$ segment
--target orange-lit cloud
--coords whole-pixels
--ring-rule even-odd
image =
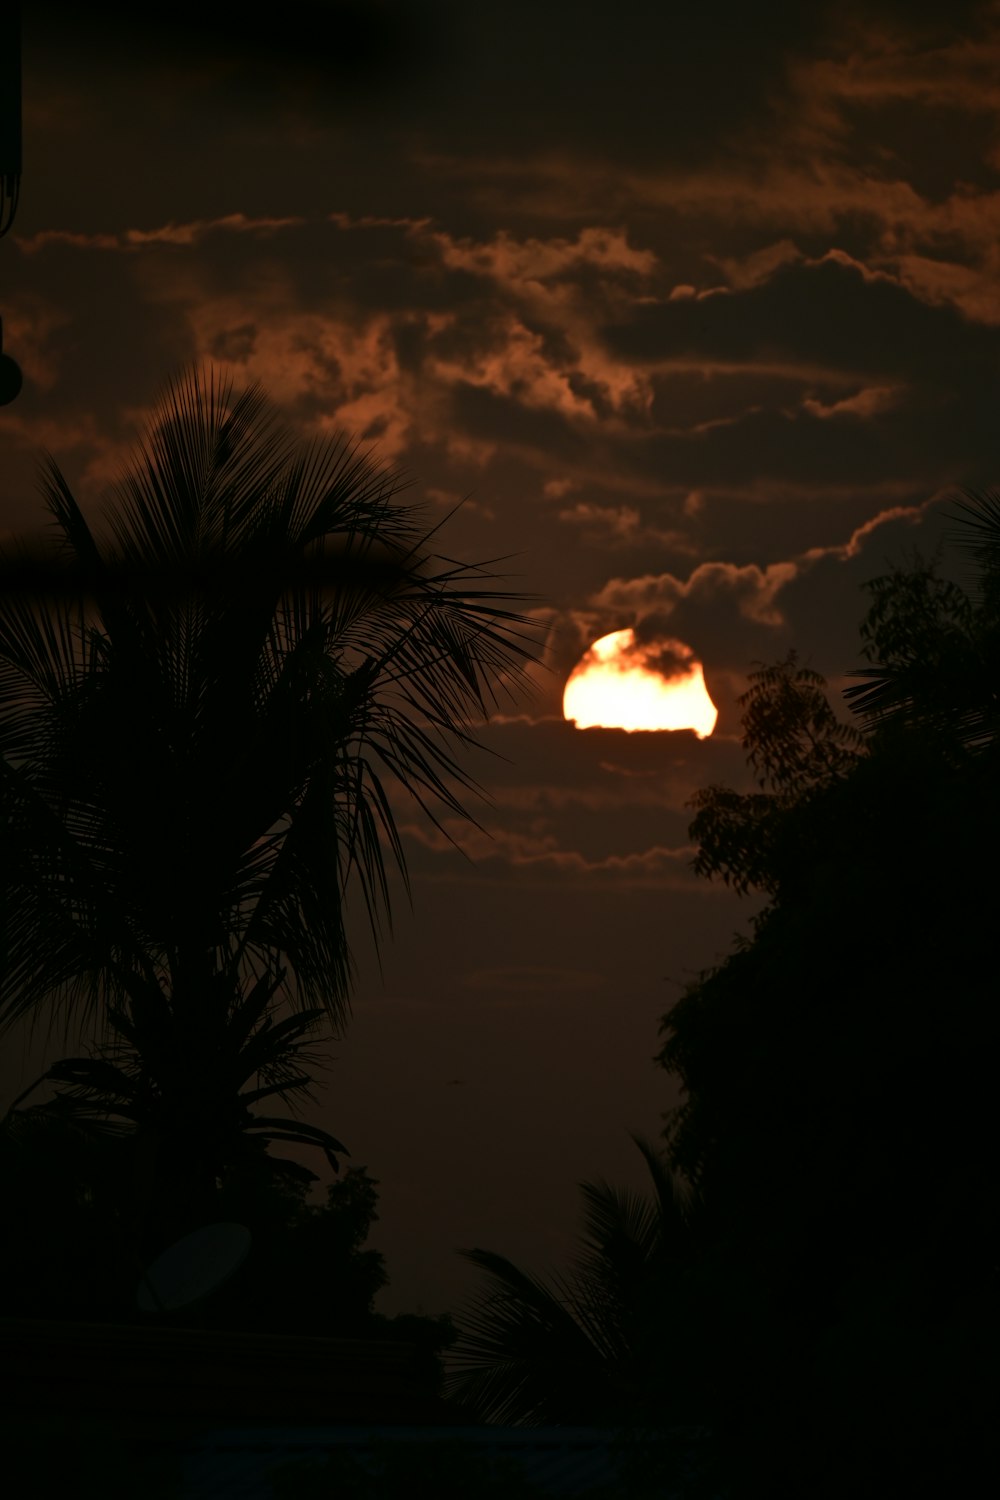
[[[580,529],[585,540],[597,545],[626,546],[631,547],[653,544],[679,552],[690,550],[690,541],[681,529],[668,530],[645,524],[638,508],[631,505],[605,506],[579,500],[575,505],[562,507],[557,513],[559,520]]]
[[[815,399],[807,397],[803,402],[803,408],[815,416],[826,419],[848,416],[863,419],[871,418],[892,408],[900,398],[901,392],[896,388],[889,386],[865,387],[852,396],[827,404]]]
[[[302,227],[307,221],[299,216],[283,217],[250,216],[239,212],[212,219],[170,223],[147,230],[129,228],[117,233],[44,230],[28,236],[16,237],[14,242],[23,254],[31,255],[53,246],[66,246],[80,250],[139,251],[156,244],[187,248],[195,247],[210,235],[220,232],[269,236],[286,229]]]
[[[782,587],[798,574],[798,564],[794,561],[781,561],[762,568],[755,564],[738,565],[722,562],[701,563],[683,580],[668,572],[657,575],[646,575],[630,579],[612,578],[590,601],[601,610],[628,612],[640,617],[655,613],[669,613],[678,602],[689,599],[706,602],[721,594],[729,594],[737,599],[740,613],[761,624],[781,624],[782,616],[776,602]]]
[[[647,277],[659,264],[653,252],[629,246],[625,232],[602,227],[582,229],[574,241],[558,237],[546,240],[530,237],[520,241],[502,229],[492,240],[478,243],[470,238],[457,240],[439,232],[434,236],[441,249],[441,258],[445,264],[486,276],[512,287],[537,289],[542,283],[560,278],[582,266],[593,266],[605,272],[622,272]]]
[[[444,820],[441,829],[409,823],[402,825],[401,831],[416,844],[434,854],[456,857],[456,846],[476,865],[499,865],[542,874],[566,876],[614,877],[616,884],[631,882],[661,884],[676,883],[703,893],[690,874],[689,867],[695,851],[689,843],[673,848],[657,845],[621,854],[614,853],[595,858],[576,849],[561,847],[556,834],[535,835],[512,830],[478,831],[456,821]]]

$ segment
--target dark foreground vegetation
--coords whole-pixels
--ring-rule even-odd
[[[182,1321],[206,1329],[404,1339],[423,1350],[428,1391],[444,1386],[457,1414],[499,1423],[608,1426],[626,1446],[620,1496],[959,1496],[997,1473],[998,1220],[996,1183],[1000,801],[1000,501],[985,495],[964,504],[959,537],[974,565],[965,589],[921,561],[873,581],[860,644],[869,664],[846,695],[854,722],[833,711],[824,681],[792,656],[754,672],[741,707],[754,792],[708,786],[694,800],[699,872],[765,898],[749,934],[664,1016],[658,1062],[682,1087],[659,1146],[637,1139],[651,1176],[646,1197],[585,1183],[581,1253],[562,1278],[542,1282],[486,1249],[466,1252],[486,1277],[456,1336],[447,1319],[380,1319],[373,1307],[387,1268],[365,1241],[377,1213],[376,1183],[336,1138],[298,1118],[321,1061],[314,1045],[346,1022],[351,974],[341,910],[349,880],[357,881],[375,922],[386,907],[385,855],[402,857],[382,774],[427,803],[457,809],[453,758],[523,655],[515,617],[474,571],[435,561],[389,483],[342,450],[295,451],[254,393],[239,398],[193,379],[174,389],[122,487],[109,539],[96,540],[57,470],[46,487],[62,550],[7,555],[0,618],[0,794],[3,814],[2,1021],[58,1015],[93,1023],[87,1052],[57,1061],[0,1128],[0,1316],[129,1323],[141,1267],[172,1238],[212,1218],[250,1225],[254,1253],[229,1282]],[[275,1474],[275,1494],[392,1495],[407,1488],[407,1461],[388,1447],[373,1469],[344,1459]],[[439,1455],[438,1493],[529,1494],[525,1478],[450,1448]],[[275,1153],[284,1141],[318,1148],[337,1173],[322,1202],[309,1199],[315,1176]]]
[[[400,502],[402,484],[340,441],[301,444],[255,386],[237,393],[210,373],[191,372],[168,387],[99,524],[86,519],[61,471],[49,461],[43,483],[48,535],[4,543],[0,563],[0,1027],[34,1024],[54,1049],[69,1033],[82,1038],[77,1055],[57,1058],[0,1125],[0,1316],[136,1322],[135,1291],[143,1268],[172,1241],[209,1222],[233,1218],[253,1232],[251,1258],[210,1301],[169,1316],[195,1327],[405,1340],[423,1350],[429,1387],[440,1383],[438,1351],[451,1335],[445,1319],[382,1319],[372,1308],[387,1271],[365,1242],[375,1211],[375,1183],[360,1166],[344,1173],[345,1143],[300,1117],[323,1065],[322,1042],[337,1036],[349,1017],[352,971],[344,913],[349,890],[380,937],[392,866],[406,874],[394,809],[403,798],[457,815],[475,784],[460,763],[494,702],[515,694],[534,644],[490,569],[437,556],[414,508]],[[335,1178],[324,1203],[307,1200],[317,1176],[281,1152],[309,1146]]]
[[[662,1163],[647,1153],[654,1189],[644,1204],[599,1185],[584,1185],[587,1218],[580,1260],[563,1282],[543,1284],[488,1251],[471,1252],[489,1277],[451,1355],[453,1398],[508,1421],[612,1421],[639,1433],[680,1424],[709,1433],[700,1482],[722,1495],[812,1497],[971,1494],[981,1475],[998,1473],[1000,1295],[996,1067],[1000,1029],[997,934],[1000,834],[1000,501],[987,495],[961,506],[958,540],[971,554],[975,574],[965,590],[920,560],[872,582],[861,642],[869,663],[846,694],[854,724],[833,712],[824,681],[792,656],[755,672],[742,702],[745,750],[759,785],[751,794],[709,786],[694,799],[697,870],[768,899],[727,960],[694,981],[664,1019],[658,1061],[682,1086],[682,1104],[667,1117]],[[691,1480],[660,1474],[692,1494]]]

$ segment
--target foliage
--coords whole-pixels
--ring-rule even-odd
[[[15,1101],[15,1110],[40,1084],[56,1084],[54,1097],[23,1112],[70,1120],[93,1135],[135,1135],[139,1170],[134,1174],[140,1201],[139,1220],[154,1237],[166,1238],[186,1213],[196,1221],[209,1217],[219,1182],[260,1159],[259,1145],[280,1141],[321,1148],[334,1172],[346,1147],[328,1131],[297,1119],[256,1114],[252,1107],[275,1095],[288,1103],[311,1099],[315,1073],[322,1063],[311,1036],[324,1013],[315,1009],[274,1019],[273,995],[283,976],[281,970],[274,981],[258,980],[234,1007],[223,1007],[203,1019],[202,1050],[192,1057],[183,1044],[191,1039],[158,987],[135,985],[136,1000],[128,1013],[112,1006],[108,1020],[114,1041],[84,1057],[61,1059]],[[203,1156],[215,1171],[204,1174],[200,1192],[192,1199],[186,1180],[186,1163]],[[173,1184],[181,1184],[181,1197],[170,1191]]]
[[[387,1315],[376,1312],[368,1323],[367,1336],[409,1345],[415,1352],[414,1367],[421,1376],[426,1390],[439,1397],[443,1392],[444,1364],[447,1349],[456,1341],[457,1333],[451,1314],[430,1315],[407,1313]]]
[[[570,1274],[544,1281],[522,1271],[501,1255],[481,1249],[462,1251],[463,1256],[486,1273],[488,1281],[459,1322],[459,1336],[447,1362],[446,1395],[481,1421],[533,1425],[606,1423],[633,1412],[653,1374],[658,1349],[648,1347],[648,1312],[668,1268],[678,1272],[686,1265],[690,1250],[687,1201],[682,1181],[664,1165],[651,1143],[633,1135],[651,1173],[653,1194],[637,1195],[600,1183],[583,1183],[584,1215],[582,1242]]]
[[[130,1236],[128,1194],[131,1164],[125,1140],[88,1133],[73,1121],[29,1112],[9,1113],[0,1124],[0,1200],[4,1229],[0,1242],[0,1317],[117,1318],[126,1315],[141,1270]]]
[[[698,874],[721,878],[741,894],[755,887],[773,894],[790,864],[800,857],[792,815],[818,791],[849,774],[862,748],[861,732],[837,718],[826,696],[822,675],[800,664],[793,650],[782,660],[769,666],[761,664],[750,675],[750,686],[738,701],[742,711],[743,747],[761,791],[746,794],[715,784],[697,792],[690,804],[697,812],[688,832],[699,848],[693,865]]]
[[[489,570],[436,557],[412,507],[399,503],[400,482],[339,441],[298,445],[256,386],[242,392],[194,371],[170,386],[119,483],[104,532],[92,531],[61,472],[50,460],[43,488],[58,545],[47,555],[7,548],[0,611],[0,806],[5,828],[0,945],[3,1023],[54,1008],[111,1023],[113,1052],[61,1063],[49,1074],[66,1108],[127,1121],[150,1141],[168,1193],[193,1212],[240,1153],[244,1132],[302,1140],[309,1128],[255,1114],[254,1104],[301,1089],[293,1074],[312,1012],[340,1027],[348,1014],[351,967],[344,912],[347,891],[357,889],[375,929],[388,911],[388,863],[406,871],[392,801],[394,786],[426,809],[464,813],[461,797],[476,787],[456,759],[501,693],[513,692],[532,646]],[[274,1019],[285,1003],[306,1014],[300,1021]],[[313,1131],[315,1143],[336,1152],[334,1139]]]
[[[869,728],[918,726],[956,758],[992,752],[996,748],[1000,720],[1000,495],[970,493],[956,505],[958,547],[977,565],[969,590],[939,576],[935,566],[917,557],[910,568],[896,568],[866,584],[872,600],[861,629],[863,653],[872,665],[854,674],[867,680],[848,689],[845,696]]]
[[[833,772],[801,777],[758,824],[768,836],[755,846],[748,814],[740,828],[744,843],[722,840],[718,795],[706,800],[709,846],[701,865],[764,890],[771,899],[725,961],[697,978],[663,1020],[660,1061],[682,1086],[681,1102],[667,1117],[668,1160],[694,1187],[701,1252],[687,1287],[702,1336],[685,1350],[687,1368],[729,1449],[734,1492],[830,1496],[847,1492],[864,1471],[874,1493],[954,1491],[996,1458],[990,1411],[998,1393],[990,1349],[1000,1328],[994,1245],[1000,1228],[992,1146],[998,1127],[993,1063],[1000,1041],[995,972],[995,885],[988,873],[1000,833],[1000,787],[995,774],[992,711],[997,655],[987,652],[991,605],[965,594],[921,565],[874,581],[861,639],[885,690],[853,693],[865,738]],[[794,713],[772,743],[772,766],[802,764]],[[747,754],[761,746],[761,719],[744,717]],[[760,682],[781,701],[788,661]]]
[[[388,1279],[382,1254],[366,1245],[377,1214],[377,1183],[363,1167],[353,1167],[325,1187],[317,1201],[315,1177],[306,1169],[270,1156],[258,1138],[216,1195],[211,1216],[246,1223],[253,1236],[252,1253],[240,1272],[203,1304],[183,1309],[184,1325],[327,1336],[393,1338],[416,1344],[424,1353],[424,1373],[429,1388],[441,1384],[440,1353],[453,1334],[448,1319],[388,1318],[374,1312],[374,1299]],[[133,1295],[150,1250],[134,1243],[131,1215],[131,1182],[139,1160],[135,1135],[87,1132],[73,1117],[27,1111],[8,1114],[0,1129],[0,1197],[6,1232],[0,1242],[0,1316],[29,1316],[77,1320],[131,1322],[137,1317]]]
[[[365,1246],[372,1224],[377,1221],[377,1182],[361,1167],[353,1167],[326,1188],[324,1201],[313,1203],[307,1199],[307,1183],[269,1169],[230,1183],[220,1196],[218,1215],[248,1224],[254,1236],[253,1251],[239,1275],[207,1304],[202,1321],[208,1326],[336,1337],[366,1337],[373,1331],[375,1295],[389,1282],[382,1254]]]

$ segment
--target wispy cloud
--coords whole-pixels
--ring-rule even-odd
[[[303,217],[255,217],[238,212],[212,219],[167,224],[148,230],[130,228],[119,232],[83,232],[60,229],[42,230],[28,236],[14,236],[13,241],[22,253],[30,256],[53,247],[64,246],[79,250],[138,252],[150,246],[162,245],[191,248],[201,244],[207,237],[217,234],[249,234],[261,237],[271,236],[286,229],[299,228],[307,222]]]

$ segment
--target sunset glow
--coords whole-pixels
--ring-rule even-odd
[[[601,726],[636,731],[692,729],[700,739],[711,735],[719,714],[707,692],[702,667],[689,647],[675,640],[644,644],[637,641],[633,629],[624,629],[599,638],[588,650],[568,678],[563,699],[563,715],[580,729]]]

